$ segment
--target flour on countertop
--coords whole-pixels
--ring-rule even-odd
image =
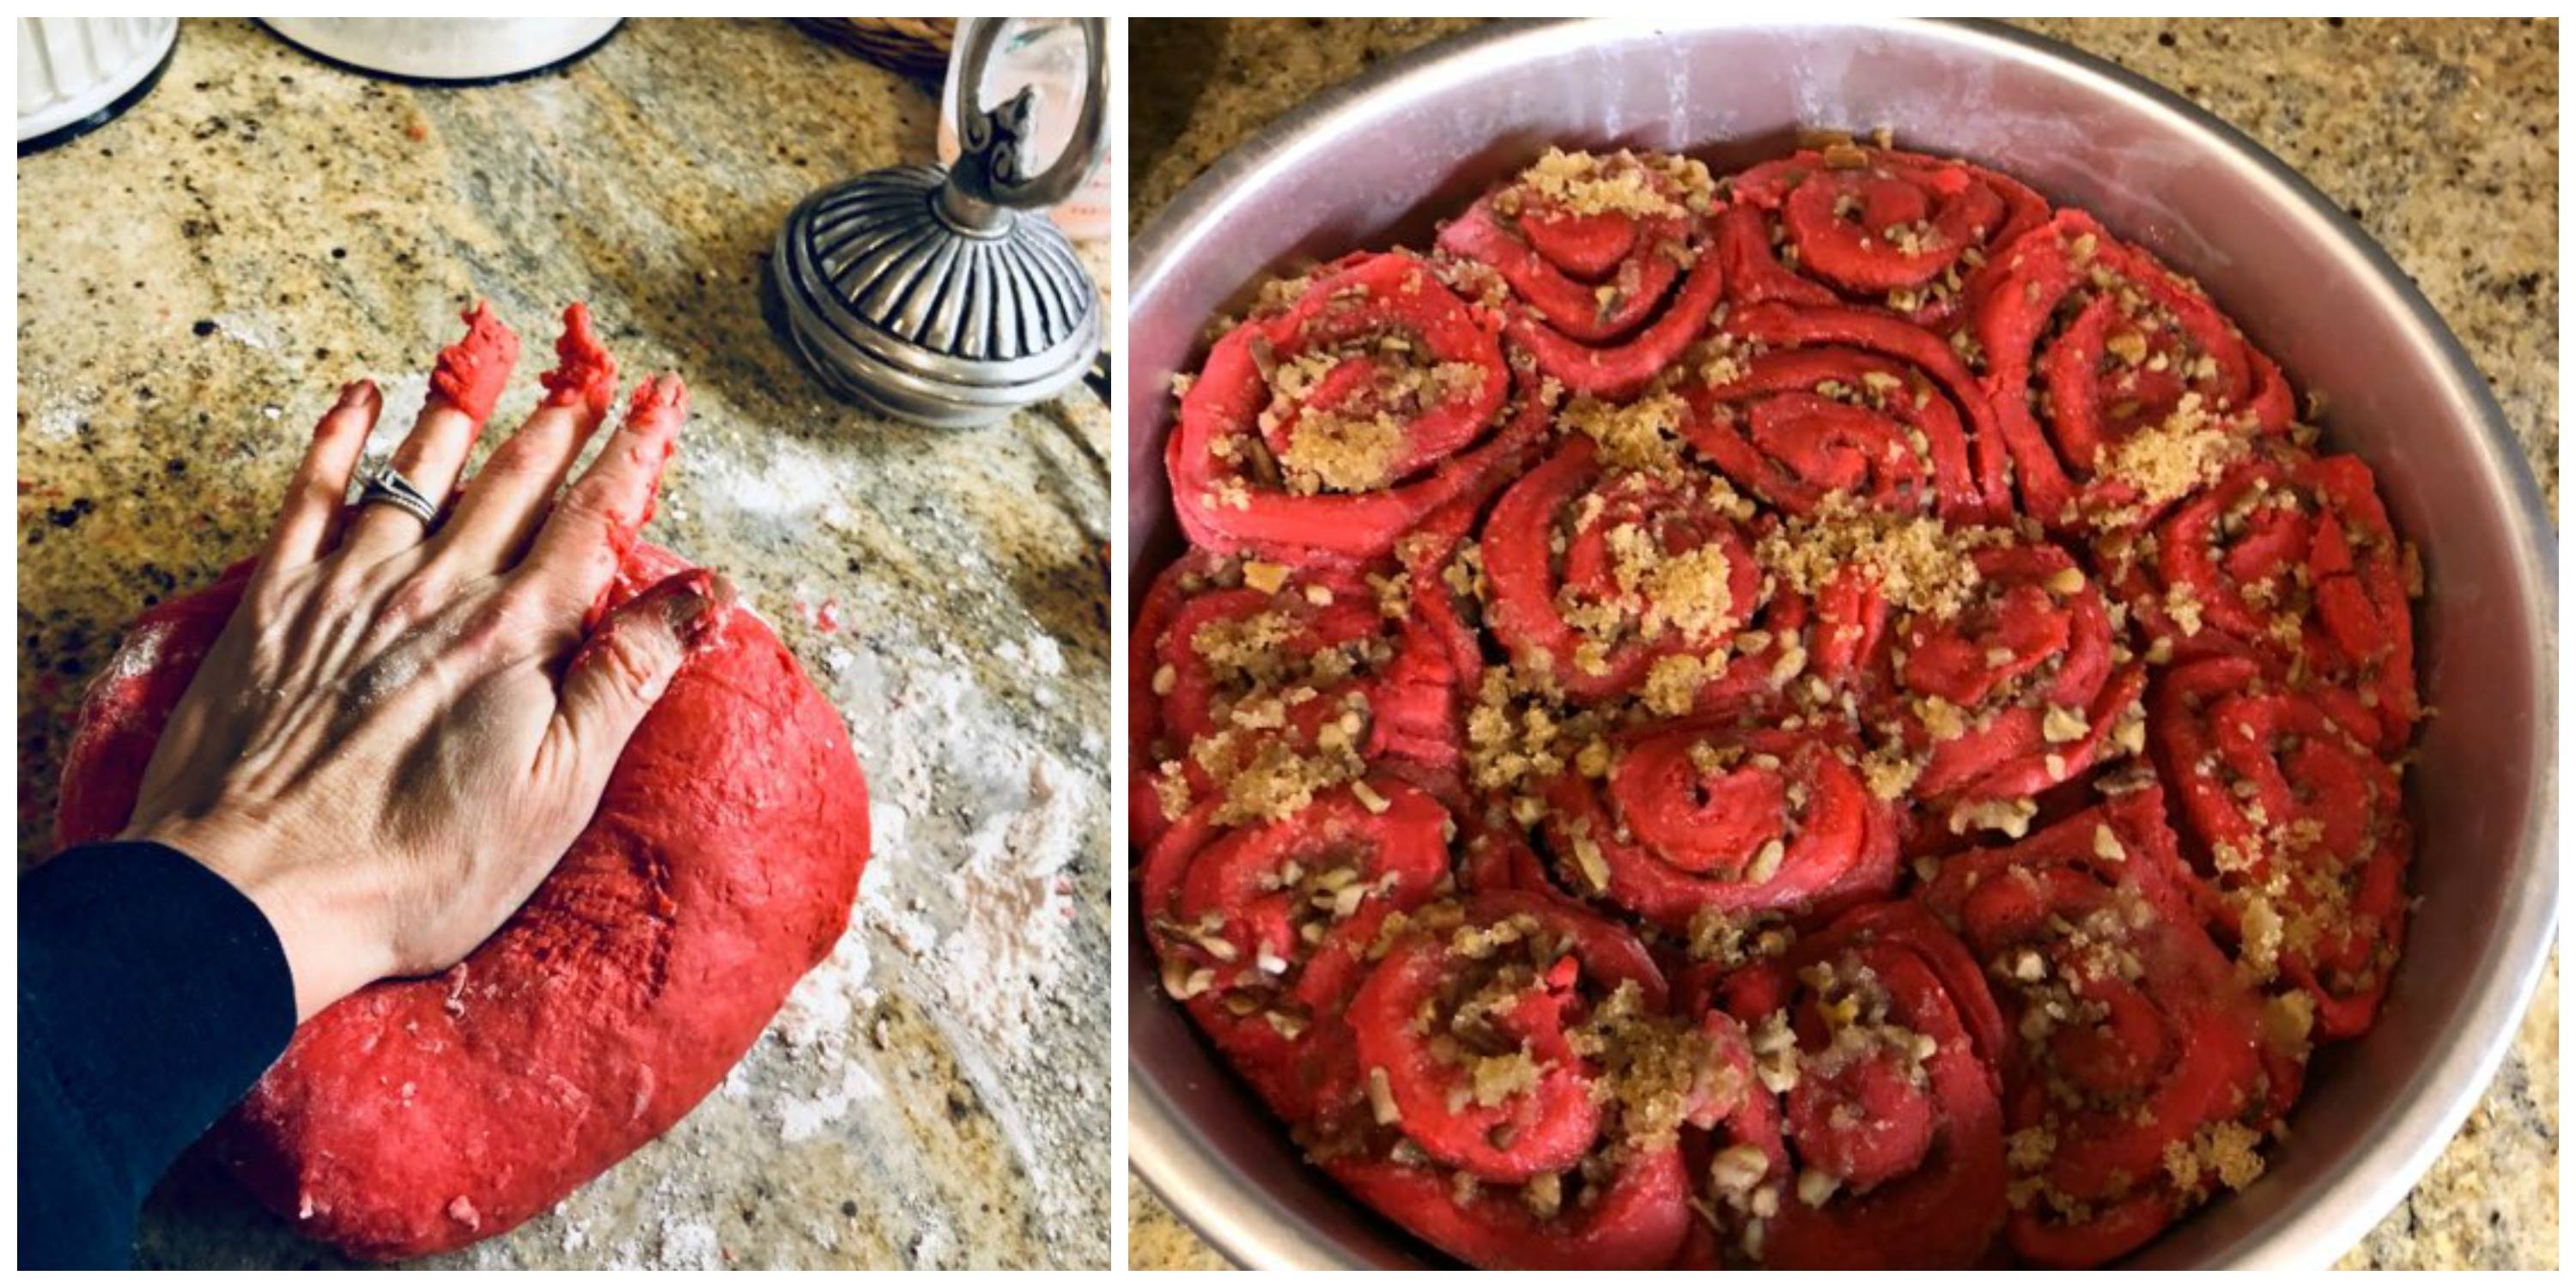
[[[876,1008],[880,995],[867,984],[871,966],[865,925],[854,919],[831,955],[798,983],[769,1029],[769,1036],[788,1050],[794,1063],[814,1070],[823,1086],[811,1096],[781,1089],[769,1107],[777,1119],[782,1139],[792,1144],[811,1139],[845,1118],[854,1104],[884,1094],[877,1077],[853,1055],[855,1020]],[[726,1086],[731,1094],[734,1080],[729,1075]],[[749,1066],[747,1061],[736,1066],[737,1073]]]
[[[1061,646],[1050,636],[1034,635],[1024,644],[1018,641],[1002,641],[995,649],[997,655],[1013,667],[1026,667],[1041,675],[1052,676],[1061,675],[1066,668]]]
[[[1073,907],[1064,869],[1074,860],[1085,824],[1098,802],[1053,755],[1039,749],[1028,760],[1027,805],[1016,813],[995,814],[970,836],[967,862],[946,880],[967,922],[948,941],[943,952],[951,991],[969,1019],[1013,1050],[1026,1048],[1032,1002],[1061,984],[1062,948]]]
[[[838,1087],[812,1098],[781,1095],[776,1105],[783,1140],[792,1143],[806,1141],[824,1133],[830,1126],[843,1120],[857,1103],[884,1095],[882,1085],[864,1065],[846,1061],[842,1065],[842,1081]]]
[[[737,432],[688,437],[672,473],[683,482],[699,517],[711,522],[756,522],[776,526],[846,523],[850,517],[837,476],[846,467],[792,438],[763,438],[756,448]]]
[[[256,350],[267,351],[278,347],[279,340],[272,324],[265,317],[235,313],[218,313],[209,318],[217,327],[216,334],[224,339],[239,343]]]
[[[668,1218],[661,1225],[659,1252],[653,1263],[656,1267],[674,1269],[720,1270],[726,1267],[721,1245],[714,1227],[702,1221]]]
[[[34,435],[51,442],[68,442],[78,437],[101,402],[100,392],[94,387],[85,387],[49,396],[22,377],[21,397],[39,404],[28,425]]]
[[[873,653],[853,655],[838,671],[837,699],[849,719],[885,823],[870,870],[889,879],[871,883],[861,914],[928,970],[958,1017],[1006,1050],[1027,1045],[1030,999],[1058,982],[1072,904],[1063,874],[1104,801],[1050,752],[1007,735],[1007,726],[968,673],[921,662],[892,682]],[[956,815],[916,818],[898,801],[931,802],[939,778],[967,800]],[[954,917],[934,919],[920,884],[890,879],[900,867],[937,867],[939,901]]]

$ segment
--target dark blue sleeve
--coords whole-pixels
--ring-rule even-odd
[[[136,1219],[143,1199],[167,1167],[250,1087],[282,1050],[296,1023],[292,978],[279,941],[258,907],[222,878],[177,851],[149,843],[111,843],[65,851],[20,880],[18,918],[19,1268],[122,1268],[131,1262]]]

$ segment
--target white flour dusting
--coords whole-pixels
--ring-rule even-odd
[[[872,967],[864,926],[855,920],[838,941],[832,954],[805,976],[790,993],[772,1026],[780,1039],[792,1048],[817,1049],[836,1055],[845,1049],[847,1032],[854,1015],[873,1008],[877,1002],[877,992],[866,985]]]
[[[702,1221],[666,1217],[660,1231],[660,1250],[654,1262],[658,1267],[676,1269],[719,1270],[725,1267],[720,1240],[713,1226]]]
[[[1039,675],[1054,676],[1064,674],[1065,663],[1061,647],[1051,636],[1035,635],[1025,642],[1005,640],[996,646],[995,653],[1014,668],[1025,668]]]
[[[875,1074],[853,1057],[854,1020],[877,1006],[880,996],[867,982],[872,967],[864,924],[855,918],[828,958],[800,980],[769,1029],[773,1038],[789,1050],[794,1064],[817,1072],[824,1085],[817,1093],[803,1096],[781,1087],[772,1105],[783,1140],[793,1143],[812,1139],[847,1117],[853,1105],[884,1094]]]
[[[49,442],[68,442],[80,436],[82,422],[90,419],[100,400],[99,392],[94,388],[84,388],[77,391],[61,393],[41,399],[41,404],[28,423],[33,435]],[[33,387],[22,386],[22,397],[38,395]]]
[[[835,691],[871,775],[878,857],[888,879],[872,883],[862,912],[872,926],[928,971],[960,1021],[1008,1050],[1025,1047],[1032,1003],[1059,981],[1073,903],[1063,872],[1074,859],[1090,814],[1105,807],[1097,791],[1051,753],[1017,737],[970,672],[934,664],[924,649],[897,679],[869,651],[835,659]],[[943,935],[929,914],[923,882],[893,877],[898,865],[936,873],[951,932]],[[934,800],[958,801],[956,810],[917,817],[900,801],[925,805]]]
[[[1063,942],[1074,907],[1064,870],[1075,858],[1094,795],[1051,754],[1041,749],[1028,761],[1028,806],[1019,812],[994,816],[970,836],[968,861],[946,879],[966,922],[943,950],[952,997],[967,1008],[967,1019],[1014,1049],[1027,1043],[1030,1012],[1037,1000],[1060,986]]]
[[[775,436],[764,440],[762,449],[722,450],[729,444],[712,444],[717,450],[692,450],[675,468],[689,483],[689,494],[700,515],[711,521],[755,521],[775,526],[805,526],[818,518],[828,524],[846,523],[850,517],[842,496],[840,473],[847,466],[793,439]]]
[[[273,326],[267,319],[259,316],[233,313],[220,313],[209,319],[216,324],[221,337],[257,350],[266,351],[278,347],[279,341]]]
[[[842,1063],[842,1082],[822,1094],[809,1098],[780,1095],[777,1106],[783,1139],[791,1143],[812,1139],[847,1117],[854,1104],[883,1096],[883,1087],[867,1068],[857,1063]]]

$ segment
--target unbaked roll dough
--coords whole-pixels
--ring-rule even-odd
[[[828,952],[845,926],[870,845],[865,783],[838,713],[818,694],[774,635],[750,613],[734,613],[712,644],[684,667],[624,750],[596,815],[530,902],[464,962],[434,977],[377,982],[304,1023],[278,1062],[209,1137],[218,1155],[256,1196],[305,1234],[370,1260],[415,1257],[456,1248],[516,1227],[673,1125],[715,1087],[760,1034],[795,982]],[[67,759],[57,834],[65,846],[110,837],[127,823],[142,773],[170,710],[240,598],[247,564],[208,588],[146,612],[83,703]],[[607,601],[617,604],[687,566],[667,550],[634,546]]]

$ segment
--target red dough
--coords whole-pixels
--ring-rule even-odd
[[[1955,160],[1845,144],[1757,165],[1734,178],[1737,201],[1719,220],[1731,302],[1823,306],[1841,303],[1882,304],[1916,325],[1943,331],[1958,316],[1962,288],[1988,253],[2048,219],[2048,207],[2036,193],[2008,177]]]
[[[1909,616],[1891,633],[1901,661],[1892,665],[1892,690],[1909,740],[1930,752],[1913,789],[1918,799],[1945,812],[2035,796],[2120,753],[2139,751],[2144,727],[2139,702],[2146,683],[2145,668],[2116,662],[2113,627],[2103,597],[2071,555],[2052,545],[2024,545],[1980,549],[1971,556],[1982,577],[1979,596],[1954,614]],[[1922,714],[1931,699],[1947,705],[1938,721]]]
[[[1341,1017],[1360,982],[1363,955],[1390,914],[1417,908],[1446,873],[1446,835],[1455,822],[1440,801],[1389,774],[1326,794],[1279,822],[1245,827],[1220,823],[1213,800],[1173,825],[1150,850],[1141,877],[1145,926],[1164,965],[1166,989],[1189,1006],[1194,1017],[1241,1066],[1274,1109],[1299,1121],[1346,1116],[1359,1093],[1350,1035]]]
[[[463,339],[441,351],[430,378],[431,404],[443,403],[461,412],[479,426],[489,419],[518,357],[520,345],[517,335],[497,318],[486,300],[462,315],[468,329]]]
[[[1842,141],[1719,177],[1686,155],[1546,153],[1443,223],[1431,248],[1361,252],[1282,286],[1214,347],[1184,399],[1166,459],[1188,548],[1143,601],[1128,718],[1138,763],[1142,906],[1164,983],[1323,1172],[1431,1247],[1476,1267],[1554,1270],[2089,1267],[2119,1260],[2264,1173],[2317,1046],[2366,1032],[2399,975],[2411,850],[2401,765],[2420,720],[2411,615],[2423,576],[2361,460],[2321,452],[2284,376],[2199,287],[2077,212],[1976,164]],[[1323,408],[1392,465],[1381,486],[1304,491],[1275,454]]]
[[[1755,615],[1761,580],[1746,537],[1726,514],[1687,486],[1642,473],[1611,475],[1601,466],[1593,440],[1578,434],[1497,500],[1481,550],[1494,588],[1489,624],[1500,641],[1518,658],[1540,658],[1569,690],[1581,696],[1606,696],[1634,690],[1661,656],[1719,651]],[[1644,532],[1659,549],[1674,557],[1712,550],[1722,562],[1729,589],[1726,620],[1692,624],[1696,629],[1658,623],[1651,633],[1642,620],[1660,607],[1620,586],[1609,543],[1610,533],[1631,528]],[[1588,665],[1580,657],[1584,640],[1567,618],[1568,606],[1608,608],[1635,626]],[[1750,667],[1736,687],[1750,686],[1768,668],[1755,659],[1739,659],[1737,665]]]
[[[1535,1087],[1488,1105],[1478,1100],[1457,1067],[1431,1049],[1451,1022],[1417,1026],[1418,1015],[1439,1015],[1460,996],[1456,978],[1479,970],[1478,961],[1437,936],[1415,936],[1394,944],[1351,1001],[1348,1013],[1362,1067],[1386,1071],[1388,1092],[1409,1137],[1436,1161],[1499,1182],[1521,1182],[1579,1164],[1601,1126],[1583,1063],[1569,1046],[1570,1008],[1580,1005],[1572,979],[1605,993],[1631,981],[1660,1002],[1665,984],[1644,950],[1623,929],[1544,897],[1515,891],[1480,896],[1466,909],[1469,925],[1489,925],[1517,915],[1564,939],[1567,954],[1546,976],[1489,985],[1477,1004],[1495,1007],[1493,1023],[1506,1039],[1533,1053],[1541,1067]]]
[[[1218,781],[1272,756],[1315,756],[1321,744],[1410,763],[1434,774],[1453,772],[1459,755],[1454,736],[1455,659],[1439,632],[1390,620],[1382,613],[1367,576],[1394,577],[1392,566],[1364,572],[1327,565],[1288,573],[1269,591],[1247,583],[1227,560],[1197,552],[1166,570],[1146,595],[1131,639],[1132,809],[1135,842],[1150,849],[1172,818],[1208,796]],[[1242,728],[1228,718],[1234,711],[1277,701],[1281,720],[1277,727]]]
[[[2402,750],[2418,717],[2406,551],[2393,532],[2369,467],[2353,456],[2282,459],[2259,457],[2238,467],[2209,490],[2177,507],[2155,527],[2152,551],[2123,548],[2115,588],[2150,638],[2180,661],[2217,657],[2252,657],[2275,679],[2301,669],[2344,690],[2367,714],[2345,722],[2387,754]]]
[[[211,1137],[218,1153],[256,1196],[304,1234],[369,1259],[411,1258],[454,1249],[517,1227],[673,1125],[713,1089],[758,1036],[795,982],[827,953],[845,926],[870,844],[866,786],[840,718],[762,623],[737,612],[702,641],[624,750],[594,819],[527,905],[465,961],[435,977],[378,982],[304,1023],[278,1062]],[[166,716],[239,600],[249,568],[241,565],[211,587],[147,611],[82,707],[66,762],[58,834],[67,846],[120,831]],[[611,592],[613,606],[689,568],[667,550],[635,544]]]
[[[546,407],[580,407],[593,416],[604,416],[613,400],[618,372],[614,358],[598,343],[591,329],[588,307],[578,302],[566,307],[563,332],[556,342],[557,367],[538,378],[547,391],[541,403]]]
[[[2169,498],[2143,497],[2126,481],[2103,477],[2110,453],[2136,434],[2179,416],[2223,423],[2250,437],[2286,431],[2294,413],[2282,373],[2199,290],[2141,249],[2118,242],[2086,213],[2066,210],[2005,247],[1970,289],[1968,326],[1987,361],[1986,388],[2015,466],[2024,512],[2057,530],[2088,522],[2124,528],[2151,517]]]
[[[1567,178],[1558,172],[1539,183],[1507,185],[1478,203],[1441,233],[1440,247],[1501,277],[1513,302],[1503,310],[1508,334],[1532,355],[1539,370],[1577,393],[1623,398],[1634,394],[1705,332],[1726,281],[1703,210],[1706,195],[1687,191],[1690,164],[1661,170],[1626,152],[1576,171],[1575,180],[1624,184],[1629,203],[1654,206],[1653,211],[1572,209],[1552,188]]]
[[[1681,725],[1646,728],[1624,738],[1608,780],[1596,783],[1578,772],[1561,775],[1545,789],[1553,813],[1545,828],[1568,888],[1593,891],[1676,934],[1687,935],[1698,912],[1796,911],[1801,913],[1885,895],[1895,883],[1899,844],[1895,812],[1872,795],[1825,734]]]
[[[1948,859],[1920,897],[1987,966],[2020,1043],[2006,1086],[2009,1128],[2055,1142],[2041,1166],[2015,1165],[2016,1178],[2038,1182],[2033,1196],[2010,1219],[2010,1241],[2027,1262],[2055,1268],[2085,1268],[2112,1261],[2152,1237],[2217,1179],[2179,1171],[2172,1160],[2209,1140],[2247,1149],[2294,1094],[2302,1065],[2267,1044],[2259,1005],[2197,923],[2160,791],[2150,786],[2070,817],[2013,846],[1970,851]],[[2098,1026],[2062,1022],[2089,1009],[2106,1014]]]
[[[1930,1045],[1928,1052],[1880,1044],[1852,1052],[1829,1075],[1818,1070],[1784,1093],[1749,1094],[1727,1124],[1731,1135],[1760,1149],[1769,1165],[1761,1179],[1780,1196],[1764,1240],[1766,1264],[1785,1269],[1959,1269],[1977,1265],[2006,1220],[2001,1068],[2007,1051],[2003,1020],[1970,951],[1917,904],[1893,901],[1856,908],[1782,958],[1741,968],[1717,982],[1714,1001],[1748,1029],[1777,1015],[1805,1049],[1830,1048],[1837,1030],[1827,1006],[1876,1009]],[[1833,1178],[1833,1193],[1813,1205],[1793,1192],[1792,1181],[1807,1171]],[[1723,1219],[1741,1228],[1746,1214],[1732,1211]]]
[[[1722,470],[1765,500],[1792,514],[1807,516],[1823,494],[1840,489],[1887,509],[1913,511],[1929,505],[1947,521],[2001,521],[2011,513],[2005,443],[1984,391],[1952,349],[1933,335],[1880,313],[1863,309],[1752,304],[1732,309],[1725,330],[1759,348],[1738,376],[1722,386],[1691,390],[1695,419],[1683,432]],[[1813,392],[1829,380],[1859,391],[1877,405],[1858,407]],[[1729,404],[1746,404],[1740,418]]]
[[[1181,403],[1180,423],[1165,452],[1177,510],[1193,541],[1210,550],[1353,562],[1384,555],[1405,529],[1439,506],[1483,488],[1545,431],[1546,406],[1528,390],[1507,407],[1513,383],[1494,333],[1414,255],[1355,255],[1321,270],[1290,304],[1245,322],[1221,338]],[[1397,441],[1351,444],[1329,453],[1304,436],[1381,417],[1397,424]],[[1335,458],[1306,478],[1281,478],[1309,451]]]
[[[2409,838],[2398,775],[2370,750],[2371,715],[2351,695],[2330,688],[2303,692],[2275,687],[2248,658],[2215,657],[2174,669],[2162,686],[2152,719],[2157,758],[2164,766],[2208,766],[2199,774],[2174,774],[2184,833],[2193,839],[2215,920],[2247,956],[2278,963],[2281,973],[2313,998],[2318,1032],[2329,1037],[2351,1037],[2368,1029],[2394,966],[2403,925]]]
[[[1654,1010],[1666,1003],[1666,981],[1643,947],[1623,928],[1557,898],[1519,890],[1474,895],[1450,921],[1435,921],[1391,944],[1346,1009],[1357,1065],[1374,1083],[1375,1121],[1438,1166],[1331,1157],[1326,1164],[1346,1184],[1451,1253],[1493,1268],[1641,1269],[1662,1266],[1677,1252],[1690,1223],[1676,1147],[1605,1148],[1598,1065],[1578,1052],[1576,1034],[1597,1010],[1629,997]],[[1526,1084],[1502,1092],[1466,1072],[1454,1050],[1462,1038],[1532,1060]],[[1535,1210],[1511,1189],[1542,1177],[1554,1177],[1561,1197],[1554,1211]],[[1474,1196],[1463,1201],[1448,1168],[1475,1181]],[[1697,1117],[1711,1121],[1732,1104],[1697,1105]]]

